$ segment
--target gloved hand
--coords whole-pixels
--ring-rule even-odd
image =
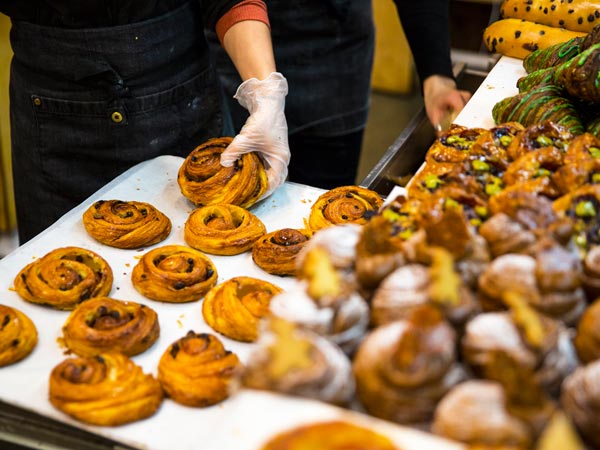
[[[463,90],[458,90],[454,80],[444,76],[436,75],[432,75],[425,80],[423,84],[423,93],[426,112],[431,123],[439,134],[446,130],[471,97],[471,93]]]
[[[290,159],[290,153],[288,141],[288,129],[284,113],[285,97],[288,92],[287,79],[280,73],[274,72],[262,81],[255,78],[248,79],[239,86],[234,97],[245,108],[249,111],[250,115],[240,132],[221,155],[221,164],[226,167],[230,167],[242,155],[249,152],[256,151],[263,159],[265,163],[269,186],[262,198],[269,196],[280,186],[284,183],[288,173],[288,166]]]

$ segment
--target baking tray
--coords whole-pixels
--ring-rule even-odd
[[[191,330],[217,334],[202,321],[201,301],[182,304],[161,303],[147,299],[136,291],[131,282],[131,271],[143,253],[154,247],[172,244],[185,245],[183,234],[185,221],[194,207],[180,192],[176,179],[183,158],[171,156],[162,156],[135,166],[99,191],[35,238],[0,260],[0,302],[20,309],[35,322],[39,335],[39,342],[32,354],[20,362],[0,369],[0,400],[10,407],[30,412],[24,431],[31,430],[35,415],[73,427],[63,429],[48,425],[56,422],[40,422],[40,438],[53,439],[63,431],[66,438],[85,440],[85,434],[75,436],[73,428],[135,448],[153,450],[219,449],[254,450],[275,433],[296,425],[319,420],[341,418],[366,424],[372,428],[382,430],[404,450],[418,449],[443,450],[462,449],[462,446],[425,433],[372,418],[368,416],[315,401],[244,389],[224,402],[209,408],[190,408],[165,399],[158,412],[148,419],[117,427],[96,427],[77,422],[54,408],[48,401],[48,378],[52,368],[65,358],[64,349],[58,343],[62,326],[70,312],[55,310],[23,301],[12,288],[14,278],[26,264],[56,248],[66,246],[80,246],[96,252],[108,261],[114,273],[114,282],[110,297],[146,304],[158,312],[162,335],[149,350],[131,358],[147,372],[155,374],[159,358],[170,344]],[[83,212],[94,202],[103,199],[135,200],[151,203],[171,219],[173,226],[171,233],[165,241],[142,250],[126,250],[109,247],[94,241],[85,231],[81,219]],[[313,203],[324,190],[293,183],[286,183],[271,196],[250,209],[264,222],[269,232],[285,227],[303,228]],[[249,252],[235,256],[210,256],[217,268],[219,283],[236,276],[244,275],[264,279],[285,289],[293,284],[293,279],[269,275],[256,266]],[[218,335],[228,349],[235,352],[245,363],[254,344],[240,343]],[[19,433],[18,424],[11,430],[4,430],[4,439],[21,442],[14,438]],[[109,442],[98,442],[108,448],[116,448]],[[61,448],[41,446],[32,448]]]

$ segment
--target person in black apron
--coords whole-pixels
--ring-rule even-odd
[[[11,18],[12,25],[10,37],[14,55],[11,66],[10,92],[12,160],[19,240],[22,245],[118,175],[138,163],[165,154],[185,156],[199,144],[210,138],[224,135],[219,90],[203,31],[205,27],[221,29],[220,39],[238,66],[243,80],[241,101],[253,112],[250,127],[224,152],[223,165],[230,165],[242,153],[252,150],[261,151],[268,165],[270,193],[285,180],[289,158],[286,123],[283,108],[287,87],[286,79],[275,70],[265,6],[261,0],[215,0],[211,1],[171,0],[156,1],[126,0],[120,2],[60,0],[7,0],[0,5],[0,11]],[[270,103],[261,108],[264,97]]]
[[[289,180],[327,189],[355,183],[364,131],[368,117],[375,34],[372,11],[372,0],[264,0],[269,9],[274,50],[278,68],[285,74],[290,86],[285,108],[292,158],[289,168]],[[422,88],[426,110],[431,123],[437,128],[445,114],[451,109],[460,111],[470,96],[468,92],[457,90],[450,57],[449,0],[422,0],[418,1],[395,0],[399,15],[413,54]],[[220,46],[214,33],[207,31],[209,42],[226,97],[230,98],[241,80],[230,59]],[[249,114],[230,100],[227,105],[231,115],[234,129],[239,130]]]

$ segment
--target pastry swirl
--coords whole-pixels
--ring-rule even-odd
[[[347,422],[339,421],[331,421],[301,426],[279,433],[262,446],[260,450],[304,450],[309,449],[332,450],[398,450],[387,437],[373,430]]]
[[[85,423],[103,426],[115,426],[147,418],[155,413],[162,402],[163,394],[159,382],[150,374],[146,374],[128,357],[120,353],[109,353],[91,357],[68,358],[53,368],[49,380],[49,400],[55,408]]]
[[[23,359],[30,354],[36,345],[38,339],[37,330],[33,322],[27,315],[15,308],[5,305],[0,304],[0,367],[12,364]]]
[[[107,297],[97,297],[81,304],[70,314],[62,328],[63,334],[63,340],[66,346],[77,355],[87,357],[109,352],[120,352],[128,356],[132,356],[143,352],[153,345],[159,336],[160,330],[157,314],[154,310],[142,304],[131,302],[123,301]]]
[[[208,140],[196,148],[187,156],[178,172],[178,181],[182,194],[192,202],[198,206],[226,203],[248,208],[258,201],[268,188],[268,182],[265,167],[256,152],[247,153],[241,156],[232,167],[225,167],[220,164],[221,154],[232,141],[231,137],[221,137]]]
[[[272,297],[282,291],[280,288],[266,281],[246,276],[232,278],[214,287],[207,293],[202,306],[202,313],[205,321],[211,328],[223,335],[232,339],[243,342],[252,342],[257,340],[259,321],[269,314],[269,307]]]
[[[172,343],[163,354],[158,365],[158,379],[167,395],[176,402],[187,406],[202,407],[213,405],[228,398],[237,374],[242,368],[241,364],[236,354],[226,350],[220,340],[214,335],[189,331],[185,336]]]
[[[109,294],[112,288],[113,278],[113,272],[107,261],[91,250],[77,247],[62,247],[54,250],[26,266],[19,272],[14,281],[15,290],[24,300],[34,303],[47,305],[62,310],[68,310],[72,309],[81,302],[97,296],[105,296]]]
[[[144,296],[151,299],[166,302],[178,303],[195,301],[203,297],[217,282],[217,270],[212,261],[205,255],[199,251],[189,247],[177,245],[168,245],[151,250],[144,254],[132,272],[132,282],[135,288]]]
[[[377,212],[383,202],[378,193],[369,189],[358,186],[342,186],[330,190],[321,195],[312,206],[309,218],[309,224],[310,228],[313,232],[326,227],[351,223],[361,225],[365,224],[370,216]]]
[[[263,236],[256,241],[252,248],[252,258],[255,264],[268,273],[275,275],[286,276],[296,274],[296,257],[310,238],[310,233],[304,230],[288,228],[284,228],[269,233]]]
[[[266,227],[258,217],[241,207],[228,204],[219,204],[201,207],[192,212],[185,223],[184,232],[184,238],[187,244],[194,248],[210,254],[221,255],[237,255],[250,249],[257,240],[266,233]]]
[[[135,201],[107,200],[100,200],[91,205],[83,214],[82,218],[85,229],[94,239],[108,246],[125,249],[133,249],[151,245],[162,241],[168,237],[172,227],[170,219],[151,204]]]

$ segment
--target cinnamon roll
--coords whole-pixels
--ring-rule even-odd
[[[362,225],[366,223],[369,217],[378,211],[383,202],[378,193],[369,189],[358,186],[342,186],[330,190],[321,195],[312,206],[308,221],[310,228],[313,232],[329,226],[352,223]]]
[[[15,290],[24,300],[34,303],[42,304],[63,310],[73,309],[79,303],[94,297],[108,295],[112,289],[113,277],[113,272],[107,261],[94,252],[83,248],[75,247],[62,247],[54,250],[26,266],[19,272],[14,281]]]
[[[257,153],[253,152],[247,153],[241,156],[232,167],[225,167],[220,164],[220,156],[232,140],[229,136],[209,140],[197,147],[188,155],[179,169],[177,181],[183,195],[196,205],[201,206],[226,203],[248,208],[258,201],[268,188],[268,182],[265,167]]]
[[[91,205],[83,214],[82,218],[85,229],[94,239],[108,246],[125,249],[133,249],[151,245],[162,241],[168,237],[172,227],[170,219],[151,204],[135,201],[107,200],[100,200]]]
[[[32,320],[25,314],[17,309],[6,305],[0,304],[0,367],[9,365],[21,360],[30,354],[36,345],[38,340],[38,336],[36,327]]]
[[[199,251],[185,246],[175,245],[168,245],[151,250],[143,255],[132,271],[132,282],[137,291],[146,297],[151,299],[165,302],[178,303],[196,301],[203,297],[217,282],[217,270],[212,261],[205,255]]]
[[[172,343],[163,354],[158,365],[158,379],[167,395],[176,402],[187,406],[202,407],[213,405],[228,398],[233,387],[235,379],[242,366],[236,354],[226,350],[220,340],[213,335],[189,331],[185,336]]]
[[[86,357],[111,352],[120,352],[128,356],[132,356],[143,352],[153,345],[159,336],[160,330],[157,313],[152,309],[140,303],[123,301],[107,297],[96,297],[79,305],[72,311],[62,328],[64,345],[77,355]]]
[[[90,357],[67,358],[52,369],[49,380],[49,400],[55,408],[84,423],[102,426],[116,426],[146,418],[154,414],[161,404],[163,396],[160,384],[151,374],[146,374],[128,357],[120,353],[109,353]]]
[[[337,421],[331,421],[300,426],[280,433],[270,439],[259,450],[303,450],[310,449],[333,450],[398,450],[387,437],[373,430],[347,422]]]
[[[281,292],[280,288],[266,281],[246,276],[232,278],[214,287],[206,294],[202,307],[202,312],[205,322],[213,329],[223,335],[232,339],[243,342],[253,342],[257,339],[259,330],[259,320],[269,314],[269,305],[273,296]]]
[[[338,405],[347,405],[353,397],[355,386],[350,361],[340,348],[328,340],[306,329],[301,328],[280,318],[272,317],[266,321],[257,346],[250,355],[242,376],[243,385],[250,388],[277,392],[290,395],[311,398]]]
[[[262,221],[252,213],[241,207],[228,204],[219,204],[201,207],[192,212],[185,223],[184,232],[184,238],[187,244],[194,248],[210,254],[221,255],[236,255],[249,250],[258,239],[266,233],[266,228]]]
[[[436,405],[451,387],[463,380],[465,375],[456,359],[455,344],[456,336],[454,331],[436,308],[429,306],[423,306],[414,311],[409,319],[397,321],[375,328],[361,343],[354,358],[353,369],[357,385],[357,397],[368,413],[380,418],[403,424],[423,425],[431,419]]]
[[[576,335],[573,342],[580,360],[586,364],[600,358],[600,297],[585,310],[576,328]]]
[[[296,258],[298,254],[310,238],[311,234],[307,231],[303,230],[288,228],[284,228],[269,233],[258,239],[254,244],[252,248],[252,258],[255,264],[268,273],[275,275],[283,276],[294,275],[296,272]]]

